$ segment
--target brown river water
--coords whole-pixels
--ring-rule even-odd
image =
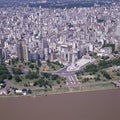
[[[93,92],[73,93],[64,94],[58,95],[52,95],[37,97],[29,97],[9,98],[0,98],[0,120],[120,120],[120,89],[115,89],[117,90],[108,90]]]

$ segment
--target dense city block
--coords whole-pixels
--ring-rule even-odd
[[[119,4],[114,3],[108,6],[103,6],[95,4],[90,7],[72,7],[58,8],[54,7],[50,8],[42,8],[41,6],[35,7],[28,6],[10,7],[1,7],[0,10],[0,76],[0,80],[1,86],[5,87],[7,90],[12,88],[16,93],[16,90],[23,89],[23,93],[25,92],[24,88],[30,91],[32,89],[33,91],[37,89],[42,90],[43,88],[46,92],[49,89],[54,90],[58,88],[66,89],[71,90],[72,87],[77,87],[82,86],[83,83],[92,83],[99,82],[104,85],[104,81],[109,83],[113,81],[119,81],[120,51],[120,11]],[[44,3],[48,3],[48,1],[41,1]],[[19,92],[21,91],[17,91],[19,95]]]

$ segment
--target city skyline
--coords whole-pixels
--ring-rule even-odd
[[[77,2],[67,2],[59,5],[59,3],[53,3],[49,4],[44,1],[43,2],[44,5],[54,5],[50,7],[48,6],[43,8],[39,2],[37,7],[26,4],[15,7],[0,7],[0,46],[0,64],[1,72],[0,83],[6,87],[0,91],[7,94],[14,89],[19,89],[15,93],[27,94],[27,91],[31,91],[27,88],[28,86],[34,91],[38,86],[40,91],[42,89],[46,91],[50,88],[53,92],[55,89],[63,89],[71,91],[75,88],[81,89],[81,86],[88,85],[92,85],[99,84],[99,86],[106,84],[112,86],[112,84],[119,87],[119,79],[120,49],[120,15],[119,2],[117,3],[105,1],[107,4],[103,3],[103,5],[97,4],[93,4],[92,6],[82,7],[79,6],[75,7]],[[112,67],[113,71],[109,71],[110,67]],[[25,88],[27,89],[22,91],[21,88]],[[19,88],[19,84],[22,86]],[[9,81],[10,78],[12,82]]]
[[[105,0],[107,1],[101,0],[1,0],[0,3],[0,7],[11,7],[24,6],[24,7],[28,6],[33,7],[37,7],[42,6],[44,8],[63,8],[68,7],[66,8],[81,7],[93,7],[95,3],[96,4],[97,4],[101,6],[108,5],[110,5],[114,3],[119,3],[120,1],[118,0]]]
[[[0,0],[0,107],[0,118],[3,120],[11,119],[10,120],[63,120],[99,120],[97,119],[106,120],[119,120],[120,116],[119,113],[120,107],[119,103],[120,99],[120,36],[120,0]]]

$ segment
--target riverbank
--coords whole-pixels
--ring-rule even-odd
[[[0,98],[3,98],[16,97],[14,98],[19,97],[17,98],[24,97],[34,97],[32,98],[39,97],[45,97],[51,95],[56,95],[67,94],[78,93],[93,92],[101,91],[108,90],[115,90],[119,88],[115,88],[114,85],[110,84],[112,86],[110,86],[107,84],[108,85],[103,87],[95,85],[93,86],[94,85],[90,86],[85,87],[87,86],[85,86],[72,88],[72,90],[71,91],[63,88],[63,91],[59,90],[55,92],[49,91],[45,92],[45,91],[41,93],[28,95],[23,96],[25,95],[14,95],[0,96]]]

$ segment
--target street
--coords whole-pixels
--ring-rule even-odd
[[[73,87],[81,85],[80,84],[80,83],[77,78],[75,74],[73,74],[69,76],[66,76],[66,85],[69,86]]]
[[[77,77],[75,73],[77,71],[67,71],[67,66],[62,69],[56,72],[51,73],[54,74],[65,77],[66,79],[66,86],[71,87],[79,86],[80,84],[79,79],[78,81]]]

